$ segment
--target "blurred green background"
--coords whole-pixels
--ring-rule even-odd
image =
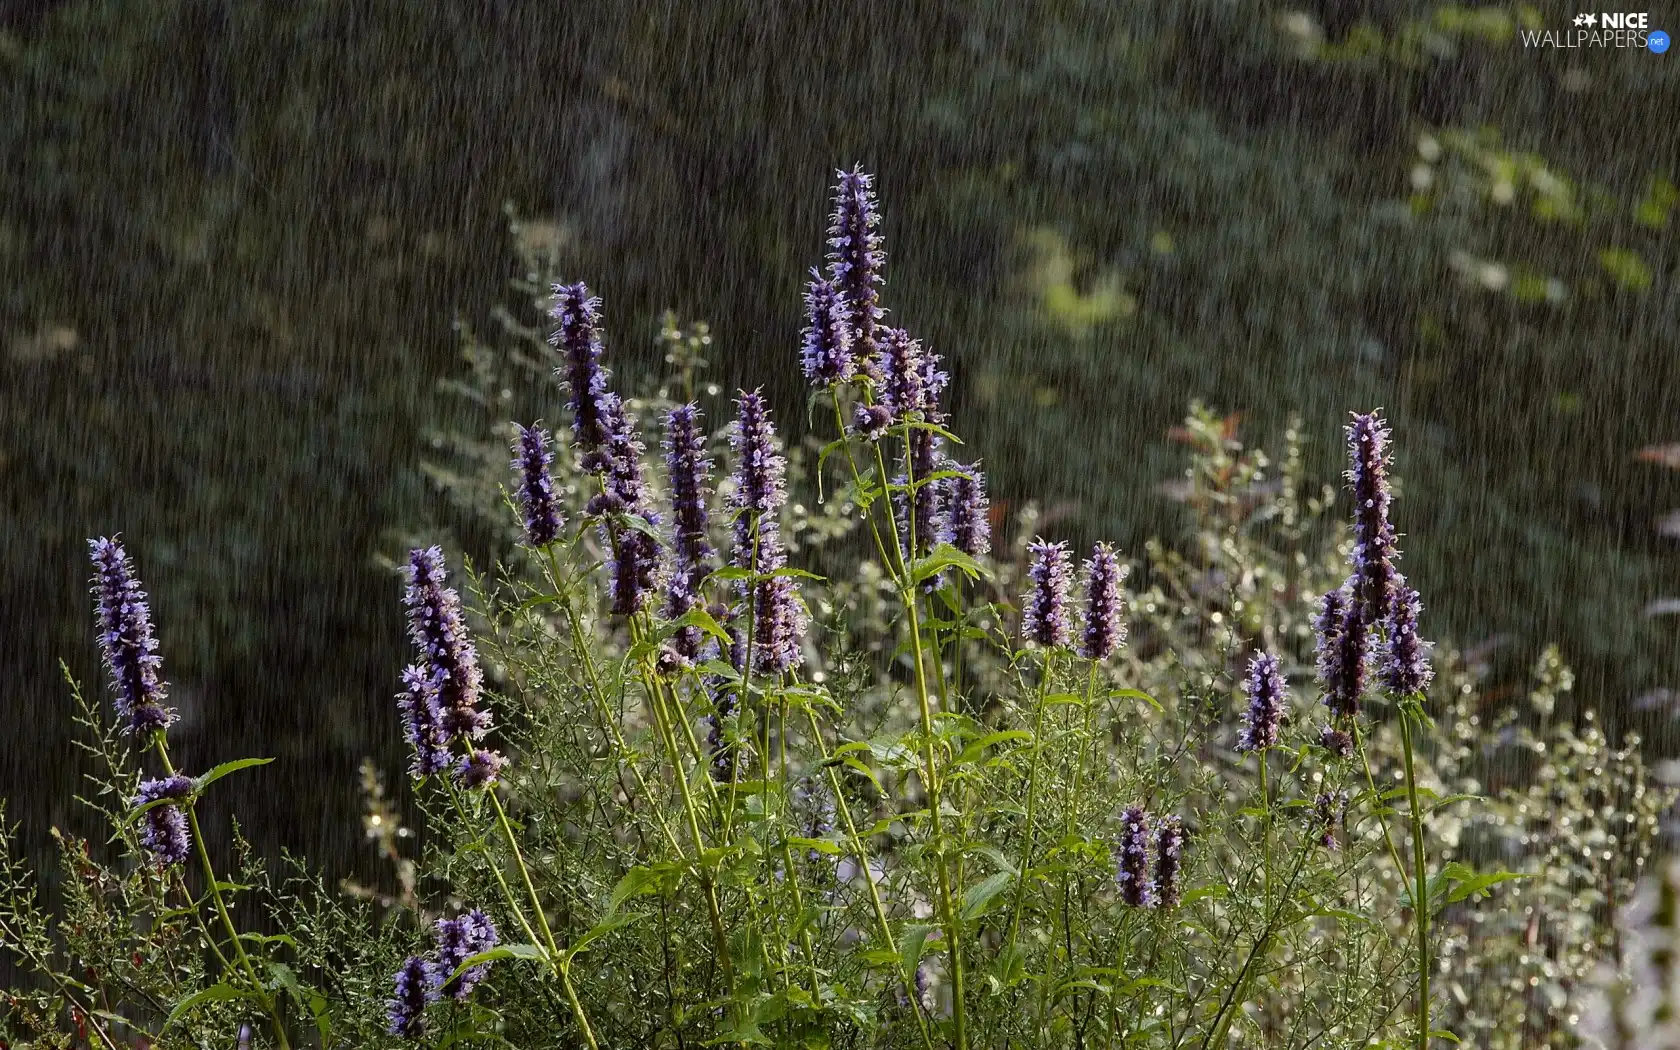
[[[1426,597],[1426,628],[1526,667],[1545,640],[1560,641],[1586,696],[1618,724],[1641,720],[1660,751],[1680,750],[1652,690],[1678,681],[1674,623],[1641,610],[1680,587],[1680,561],[1655,519],[1680,501],[1680,476],[1633,454],[1679,437],[1680,57],[1635,50],[1525,49],[1521,29],[1567,27],[1573,7],[1342,2],[1010,3],[619,2],[610,4],[36,0],[0,10],[0,687],[7,710],[0,787],[33,844],[71,816],[70,703],[55,661],[97,682],[84,539],[121,530],[152,593],[188,767],[251,753],[280,761],[209,799],[269,852],[284,844],[337,871],[359,856],[355,765],[370,754],[393,776],[405,763],[391,699],[404,655],[398,581],[375,561],[438,507],[419,473],[422,428],[449,423],[433,384],[460,371],[457,321],[482,329],[514,274],[503,206],[538,219],[573,274],[604,295],[613,367],[630,376],[656,367],[655,320],[666,307],[712,322],[717,381],[767,387],[792,421],[803,401],[795,360],[803,272],[820,259],[832,170],[858,161],[879,175],[890,258],[886,305],[953,363],[955,424],[984,459],[999,499],[1064,505],[1067,536],[1109,535],[1133,551],[1180,520],[1159,486],[1182,466],[1165,433],[1195,396],[1241,416],[1245,436],[1267,442],[1300,410],[1321,477],[1334,476],[1346,411],[1383,405],[1395,424],[1407,571]]]

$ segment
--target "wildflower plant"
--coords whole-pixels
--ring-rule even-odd
[[[519,347],[502,361],[477,346],[464,392],[495,413],[509,366],[531,385],[530,412],[571,437],[497,419],[492,437],[454,443],[468,467],[433,476],[500,539],[493,560],[475,563],[451,543],[412,543],[387,615],[407,617],[413,660],[391,674],[421,832],[407,837],[371,771],[369,831],[398,889],[327,891],[299,868],[279,890],[248,864],[233,883],[211,868],[194,809],[206,786],[249,760],[188,778],[168,762],[166,693],[146,599],[119,544],[95,543],[99,635],[115,690],[115,726],[88,714],[126,867],[104,868],[70,844],[71,924],[54,925],[14,864],[5,869],[0,934],[51,986],[3,1015],[14,1032],[89,1023],[107,1049],[133,1037],[182,1045],[507,1046],[1156,1047],[1442,1045],[1445,1034],[1499,1031],[1462,1002],[1469,959],[1513,984],[1530,976],[1496,894],[1540,894],[1545,849],[1567,850],[1567,836],[1522,824],[1523,853],[1507,848],[1531,789],[1515,784],[1484,800],[1473,698],[1451,651],[1424,641],[1423,602],[1400,573],[1388,426],[1377,413],[1355,416],[1347,432],[1353,513],[1337,528],[1334,487],[1307,494],[1296,428],[1275,485],[1267,461],[1199,408],[1179,433],[1193,454],[1182,497],[1195,520],[1189,551],[1151,542],[1147,589],[1128,589],[1131,565],[1107,542],[1083,556],[1028,504],[1006,521],[990,512],[985,479],[940,402],[949,367],[908,332],[885,326],[886,255],[873,177],[839,172],[826,270],[815,270],[787,361],[812,383],[805,436],[756,389],[728,395],[703,381],[705,330],[667,320],[661,341],[680,376],[655,392],[615,386],[606,351],[613,318],[585,285],[532,273],[524,288],[551,311],[547,332],[506,322]],[[1562,938],[1582,947],[1570,980],[1583,982],[1614,916],[1608,902]],[[1640,819],[1627,841],[1649,842],[1658,792],[1621,751]],[[229,900],[255,886],[280,934],[240,932]],[[62,960],[120,960],[136,936],[135,961],[84,976]],[[158,768],[143,781],[128,743],[150,748]],[[1609,743],[1569,730],[1594,762]]]

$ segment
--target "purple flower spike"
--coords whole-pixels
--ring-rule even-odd
[[[1395,533],[1389,520],[1391,496],[1387,474],[1389,429],[1378,412],[1356,416],[1346,428],[1351,465],[1346,476],[1352,489],[1355,506],[1353,563],[1355,580],[1353,590],[1355,599],[1363,605],[1364,622],[1370,624],[1385,616],[1393,600],[1397,581],[1395,563],[1398,556]]]
[[[738,417],[730,439],[738,461],[728,507],[734,514],[734,545],[731,564],[763,573],[781,567],[783,555],[779,532],[779,513],[785,501],[785,460],[775,446],[775,431],[761,392],[742,392],[738,399]]]
[[[466,790],[482,789],[496,783],[507,763],[507,759],[498,752],[486,749],[475,749],[462,759],[457,767],[456,778],[459,785]]]
[[[1182,899],[1182,854],[1186,841],[1186,835],[1181,818],[1174,816],[1162,818],[1156,834],[1156,850],[1154,878],[1158,908],[1169,909],[1176,907]]]
[[[440,697],[440,679],[435,678],[421,665],[411,665],[402,673],[403,691],[396,697],[406,736],[416,755],[410,769],[413,777],[422,778],[444,770],[450,765],[449,738],[442,728],[442,705]]]
[[[991,546],[990,506],[985,486],[985,475],[975,466],[954,466],[960,475],[948,480],[948,496],[947,500],[949,527],[952,545],[965,554],[977,558],[990,553]]]
[[[913,557],[923,556],[948,535],[949,527],[944,496],[947,490],[942,481],[928,479],[938,472],[941,440],[930,431],[917,429],[909,433],[909,470],[895,478],[895,484],[908,488],[914,479],[915,484],[913,501],[902,491],[894,494],[895,514],[903,547]]]
[[[580,282],[568,285],[555,285],[553,289],[556,299],[550,315],[559,325],[549,340],[562,354],[565,360],[559,372],[568,391],[568,405],[572,412],[574,443],[586,456],[596,451],[605,441],[598,401],[607,392],[606,375],[599,362],[602,354],[600,299],[590,295],[588,287]]]
[[[1326,594],[1314,622],[1319,679],[1324,692],[1324,702],[1336,718],[1350,718],[1358,714],[1366,678],[1366,664],[1369,630],[1364,618],[1362,604],[1354,599],[1352,580],[1341,588]]]
[[[426,1035],[424,1011],[428,1002],[436,998],[433,968],[420,956],[409,956],[395,975],[395,995],[387,1004],[388,1030],[390,1034],[417,1041]]]
[[[554,493],[549,467],[554,457],[549,450],[549,433],[538,426],[526,427],[516,424],[519,436],[515,444],[516,457],[512,464],[520,477],[518,496],[523,511],[526,536],[533,547],[541,547],[556,541],[563,524],[562,515]]]
[[[743,391],[738,400],[738,417],[730,440],[738,459],[728,506],[735,517],[731,564],[759,574],[773,573],[787,564],[779,529],[779,515],[785,500],[785,460],[776,447],[773,428],[761,393]],[[781,576],[743,582],[750,607],[754,671],[774,675],[791,669],[799,660],[799,640],[808,622],[792,579]]]
[[[485,734],[491,724],[490,712],[478,710],[481,676],[476,650],[467,631],[458,594],[448,586],[442,549],[435,546],[411,550],[405,599],[409,612],[409,634],[420,655],[422,667],[436,695],[436,729],[447,739],[477,740]],[[403,702],[404,714],[416,716],[427,705],[412,698],[414,684],[408,682],[411,699]]]
[[[1150,833],[1148,817],[1142,807],[1133,805],[1122,812],[1116,876],[1122,901],[1129,907],[1152,908],[1157,904],[1156,890],[1150,864]]]
[[[1354,757],[1354,742],[1351,734],[1329,725],[1321,726],[1319,744],[1338,758],[1346,759]]]
[[[434,965],[434,980],[441,995],[449,995],[458,1000],[466,1000],[473,990],[487,975],[490,963],[480,964],[469,969],[453,982],[450,978],[467,958],[495,947],[498,942],[498,934],[486,913],[479,909],[473,909],[453,919],[438,920],[435,928],[437,961]]]
[[[937,411],[937,397],[946,377],[935,365],[929,365],[929,355],[919,339],[914,339],[903,328],[881,328],[880,335],[880,402],[892,412],[892,423],[902,423],[914,412],[924,413],[924,418],[931,418]],[[929,378],[937,382],[935,388],[929,388]]]
[[[1274,655],[1267,653],[1256,653],[1251,660],[1245,690],[1248,701],[1245,725],[1236,748],[1241,752],[1263,751],[1277,745],[1280,727],[1288,708],[1287,688],[1279,659]]]
[[[1386,623],[1387,650],[1382,672],[1384,684],[1389,691],[1397,696],[1407,696],[1424,691],[1432,680],[1433,672],[1428,658],[1433,644],[1418,637],[1418,618],[1421,611],[1421,603],[1418,593],[1406,584],[1403,577],[1397,577],[1395,595]]]
[[[134,566],[119,540],[99,537],[88,542],[95,573],[93,584],[102,655],[111,678],[114,706],[126,732],[137,734],[166,729],[175,717],[174,711],[164,706],[166,691],[145,591],[141,587]]]
[[[849,172],[839,171],[829,235],[829,277],[847,305],[851,325],[853,354],[864,372],[878,380],[877,349],[877,330],[885,311],[878,305],[886,257],[879,228],[880,214],[873,187],[873,177],[857,167]]]
[[[1051,543],[1040,538],[1028,546],[1032,561],[1028,571],[1033,589],[1023,596],[1024,606],[1022,632],[1025,639],[1047,648],[1062,648],[1070,644],[1071,628],[1068,609],[1072,575],[1071,554],[1065,542]]]
[[[1319,835],[1319,842],[1328,851],[1337,852],[1342,848],[1342,839],[1345,835],[1344,829],[1346,813],[1349,803],[1349,794],[1344,789],[1317,794],[1314,803],[1314,819]]]
[[[673,568],[667,583],[665,615],[675,620],[703,605],[701,586],[710,570],[714,551],[708,536],[707,501],[712,462],[707,452],[700,411],[693,403],[674,408],[667,416],[664,446],[670,485],[672,510]],[[674,638],[676,654],[691,662],[698,658],[702,641],[700,630],[686,626]]]
[[[141,845],[165,866],[172,866],[185,860],[190,850],[191,842],[186,814],[176,805],[158,805],[144,813],[140,830]],[[182,775],[174,775],[165,778],[148,780],[141,783],[132,805],[136,808],[161,800],[180,800],[190,796],[194,788],[193,779]]]
[[[1121,582],[1127,574],[1127,568],[1121,565],[1113,547],[1105,542],[1095,545],[1091,558],[1084,565],[1087,584],[1086,618],[1080,654],[1096,662],[1108,659],[1126,640],[1127,628],[1122,616]]]
[[[884,405],[874,404],[872,405],[858,405],[855,413],[854,428],[859,435],[870,441],[877,441],[882,438],[893,423],[892,410]]]
[[[856,372],[856,362],[853,352],[853,336],[849,305],[835,282],[823,278],[814,268],[805,298],[807,325],[804,331],[801,356],[804,375],[816,386],[827,386],[852,381]]]
[[[645,449],[619,396],[608,393],[599,398],[604,442],[594,465],[601,475],[602,491],[590,499],[587,512],[607,519],[602,526],[603,541],[611,548],[613,614],[629,616],[641,610],[656,587],[660,553],[657,541],[645,531],[628,527],[613,516],[627,514],[639,517],[652,526],[660,520],[648,505],[646,485],[642,476],[641,456]]]

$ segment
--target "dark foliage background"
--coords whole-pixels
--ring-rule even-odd
[[[0,678],[8,711],[0,786],[33,843],[71,816],[68,699],[55,660],[94,680],[84,538],[122,530],[152,591],[188,767],[247,753],[280,760],[209,803],[232,806],[264,849],[291,846],[340,871],[361,854],[354,768],[369,753],[394,772],[403,762],[391,698],[403,656],[397,582],[377,561],[438,508],[419,472],[422,426],[447,423],[433,384],[459,372],[456,320],[484,329],[513,272],[503,205],[541,219],[574,274],[602,292],[620,373],[653,363],[656,319],[665,308],[711,320],[717,381],[766,386],[790,420],[803,402],[794,360],[801,277],[820,256],[828,176],[858,161],[880,174],[896,315],[953,362],[955,407],[1005,502],[1034,497],[1065,508],[1062,533],[1141,542],[1178,529],[1178,508],[1158,487],[1180,461],[1163,436],[1194,396],[1239,413],[1258,441],[1300,409],[1321,477],[1335,471],[1346,410],[1384,405],[1394,421],[1405,487],[1408,569],[1431,602],[1428,625],[1522,670],[1554,638],[1612,726],[1642,720],[1658,751],[1675,749],[1664,711],[1635,701],[1678,679],[1672,623],[1640,612],[1674,586],[1673,545],[1653,527],[1680,480],[1632,452],[1680,436],[1676,180],[1680,59],[1637,51],[1533,51],[1513,39],[1518,24],[1562,28],[1573,9],[1400,3],[940,3],[471,4],[76,0],[0,7]]]

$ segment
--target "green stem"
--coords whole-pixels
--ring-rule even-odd
[[[570,960],[563,958],[548,923],[544,909],[503,806],[495,790],[491,788],[485,792],[492,804],[500,827],[508,843],[548,949],[551,963],[556,967],[575,1019],[590,1050],[598,1050],[598,1045],[590,1023],[569,977]]]
[[[1046,703],[1053,667],[1054,651],[1046,653],[1036,700],[1033,728],[1032,755],[1027,784],[1026,801],[1025,836],[1005,949],[1005,955],[1013,953],[1016,943],[1021,912],[1024,904],[1025,890],[1035,846],[1035,825],[1038,777],[1043,751],[1042,737]]]
[[[1405,774],[1412,830],[1415,889],[1413,897],[1418,956],[1418,1050],[1427,1050],[1430,1038],[1430,977],[1431,963],[1429,949],[1430,903],[1428,897],[1424,817],[1419,802],[1414,765],[1414,753],[1411,723],[1412,716],[1406,705],[1401,704],[1400,715]]]
[[[196,814],[196,799],[185,806],[196,851],[206,878],[213,904],[230,939],[239,965],[243,969],[265,1012],[270,1015],[280,1050],[288,1050],[289,1045],[285,1030],[274,1001],[268,994],[256,972],[223,900]],[[172,777],[177,775],[169,756],[165,736],[160,730],[155,736],[156,750],[167,774]]]

